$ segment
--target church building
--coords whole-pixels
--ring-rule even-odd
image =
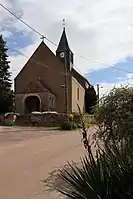
[[[23,114],[31,113],[33,111],[55,111],[59,113],[78,112],[77,103],[83,112],[85,111],[85,91],[90,85],[86,78],[85,78],[74,69],[74,55],[69,46],[66,34],[65,27],[64,29],[55,54],[51,51],[47,45],[42,41],[41,43],[28,61],[16,77],[14,81],[15,89],[15,94],[16,112]]]

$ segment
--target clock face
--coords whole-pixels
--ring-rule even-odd
[[[61,52],[60,55],[61,58],[64,58],[64,52]]]

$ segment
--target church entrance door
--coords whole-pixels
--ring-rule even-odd
[[[28,96],[25,100],[25,113],[28,114],[29,114],[34,111],[40,111],[40,101],[39,97],[35,96]]]

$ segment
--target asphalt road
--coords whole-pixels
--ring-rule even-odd
[[[58,195],[53,192],[46,192],[44,188],[45,184],[41,181],[47,179],[49,173],[53,171],[58,168],[62,167],[68,161],[74,160],[74,161],[78,162],[80,158],[84,154],[84,150],[83,146],[81,142],[81,136],[79,131],[71,132],[64,132],[51,130],[24,128],[15,128],[11,127],[7,128],[0,127],[0,199],[41,199],[45,198],[50,199],[59,199]]]

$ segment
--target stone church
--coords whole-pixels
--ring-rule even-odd
[[[33,111],[55,111],[60,113],[71,112],[77,112],[78,110],[77,103],[83,112],[85,109],[85,91],[91,84],[80,74],[74,69],[74,57],[73,53],[70,48],[68,42],[65,29],[64,27],[55,55],[43,41],[41,43],[28,61],[17,76],[14,81],[15,89],[15,94],[16,112],[23,114],[31,113]]]

